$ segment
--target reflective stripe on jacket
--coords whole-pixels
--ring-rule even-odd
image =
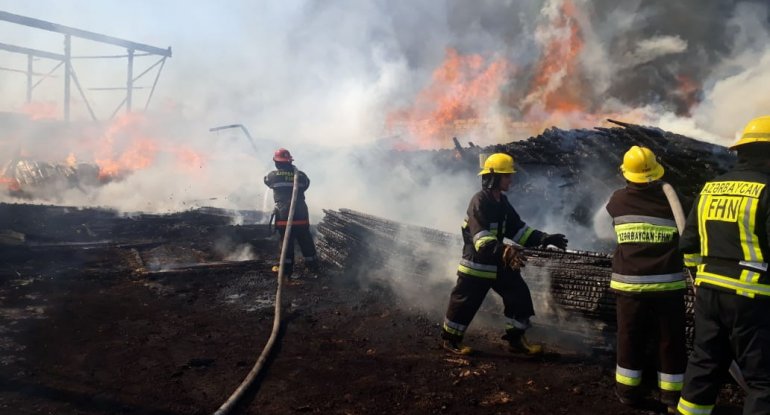
[[[704,285],[752,298],[756,296],[770,296],[770,281],[767,275],[768,225],[768,201],[767,186],[770,181],[770,176],[766,173],[740,165],[733,170],[706,183],[700,193],[688,217],[686,226],[680,246],[690,266],[697,266],[696,285]]]
[[[610,286],[615,291],[631,295],[682,290],[686,288],[682,256],[678,249],[679,235],[670,205],[663,191],[661,181],[644,185],[629,183],[627,187],[614,192],[609,201],[606,208],[612,218],[617,240],[617,246],[613,256],[612,271]]]
[[[264,178],[264,182],[273,192],[273,197],[275,202],[276,218],[276,226],[285,226],[289,211],[293,188],[294,176],[294,170],[279,169],[270,172]],[[299,224],[299,221],[307,221],[309,215],[304,193],[309,187],[310,181],[306,174],[302,171],[298,171],[298,189],[293,224]]]
[[[491,190],[482,190],[474,195],[469,204],[467,216],[461,228],[464,243],[462,259],[458,267],[458,275],[463,276],[492,279],[497,278],[498,268],[501,260],[503,247],[502,240],[506,236],[523,246],[531,247],[539,245],[544,237],[543,233],[529,226],[523,222],[504,194],[499,201],[495,200]]]

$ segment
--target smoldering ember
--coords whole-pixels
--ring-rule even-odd
[[[538,205],[522,204],[522,217],[545,217],[564,211],[577,250],[561,251],[526,249],[528,263],[523,274],[534,295],[537,311],[532,337],[546,344],[547,352],[540,360],[508,357],[498,338],[501,303],[490,296],[470,333],[482,354],[475,357],[456,357],[442,352],[437,339],[445,298],[451,287],[454,261],[462,245],[458,235],[347,209],[328,210],[314,230],[323,268],[314,278],[300,278],[285,288],[285,318],[276,349],[270,356],[267,369],[238,408],[243,413],[585,413],[637,413],[616,402],[613,396],[615,312],[613,296],[609,292],[609,246],[593,236],[593,216],[609,193],[620,185],[617,170],[623,150],[636,143],[654,150],[687,204],[707,178],[725,171],[735,158],[724,148],[651,127],[615,122],[615,127],[575,130],[549,129],[533,138],[490,147],[458,144],[453,150],[374,151],[365,156],[415,171],[414,180],[421,180],[418,166],[430,165],[474,175],[481,155],[501,150],[516,155],[519,177],[511,193],[539,199]],[[193,414],[213,412],[245,376],[270,334],[277,282],[271,267],[277,260],[277,237],[267,224],[269,212],[200,207],[170,214],[122,213],[112,210],[18,202],[0,205],[0,260],[2,311],[2,406],[7,413],[92,413]],[[14,181],[6,190],[22,197],[48,187],[48,181],[70,180],[65,169],[37,169],[34,161],[14,159],[7,166],[3,176]],[[729,381],[720,397],[724,412],[739,409],[743,393]],[[692,335],[692,296],[688,293],[688,338]]]

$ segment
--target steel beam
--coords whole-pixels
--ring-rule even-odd
[[[133,73],[134,53],[134,49],[129,49],[128,52],[127,80],[126,83],[126,111],[127,113],[131,112],[132,107],[133,87]]]
[[[61,61],[65,59],[64,55],[49,52],[40,50],[22,47],[7,44],[3,43],[0,43],[0,49],[12,52],[30,55],[38,57]]]
[[[27,56],[27,103],[30,103],[32,99],[32,89],[34,72],[33,69],[33,55],[29,54]]]
[[[167,57],[172,57],[171,47],[164,49],[148,45],[125,40],[92,32],[61,25],[46,21],[14,14],[2,11],[0,11],[0,20],[32,27],[86,39],[120,46],[130,49],[137,50]]]
[[[64,44],[64,57],[65,55],[64,64],[64,118],[65,122],[70,120],[70,98],[71,64],[71,35],[65,33]]]

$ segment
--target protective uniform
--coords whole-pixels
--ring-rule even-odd
[[[290,236],[284,263],[284,274],[287,278],[292,275],[294,267],[294,241],[298,242],[304,258],[305,266],[311,270],[317,269],[317,256],[309,225],[309,214],[304,194],[311,182],[304,172],[298,170],[292,165],[293,159],[287,149],[280,149],[276,151],[273,159],[277,169],[267,174],[264,178],[264,182],[273,192],[275,204],[275,225],[283,241],[289,218],[289,214],[295,171],[298,176],[298,190],[295,205],[295,209]]]
[[[770,307],[770,279],[767,274],[768,248],[768,236],[770,232],[770,202],[767,189],[770,179],[770,117],[761,117],[750,121],[741,138],[732,148],[738,150],[738,162],[733,169],[705,184],[694,204],[680,243],[686,265],[697,267],[696,284],[694,349],[687,366],[682,394],[678,407],[679,412],[685,414],[709,414],[714,406],[721,382],[732,360],[737,363],[749,387],[743,409],[743,414],[770,414]]]
[[[529,354],[539,353],[542,347],[528,344],[523,332],[530,327],[529,318],[535,314],[530,292],[519,270],[514,270],[502,263],[504,247],[503,238],[508,238],[525,247],[536,247],[548,242],[565,250],[567,241],[563,235],[549,235],[533,228],[523,222],[504,194],[499,193],[499,201],[495,196],[495,174],[514,174],[513,159],[506,154],[498,153],[488,157],[480,174],[486,187],[472,197],[467,210],[467,216],[461,228],[464,243],[462,257],[457,273],[458,277],[456,285],[451,293],[450,300],[442,328],[444,347],[453,352],[462,354],[469,353],[470,349],[461,344],[465,332],[482,303],[490,287],[503,298],[506,321],[506,334],[502,337],[508,341],[511,351]]]
[[[676,405],[682,386],[686,362],[684,293],[686,286],[682,256],[678,248],[679,236],[672,209],[662,187],[663,168],[650,150],[644,147],[633,146],[626,154],[621,169],[628,183],[626,187],[614,192],[606,207],[613,221],[618,243],[613,256],[610,288],[616,294],[617,338],[616,391],[621,402],[635,404],[642,398],[640,386],[645,365],[645,351],[649,339],[656,339],[658,387],[661,391],[661,401],[671,408]]]

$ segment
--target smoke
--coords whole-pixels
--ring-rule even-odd
[[[47,196],[42,202],[115,207],[122,210],[169,211],[204,205],[243,209],[261,209],[269,196],[260,180],[271,169],[270,154],[278,145],[288,147],[312,181],[307,200],[316,223],[325,208],[349,207],[405,222],[456,232],[469,196],[478,188],[476,177],[466,171],[453,171],[429,156],[406,163],[389,150],[399,143],[415,148],[414,130],[388,130],[389,115],[413,108],[453,50],[477,74],[466,81],[487,93],[491,84],[500,90],[483,95],[487,101],[475,103],[466,89],[448,89],[441,98],[461,97],[481,120],[464,127],[453,123],[431,146],[447,147],[452,134],[483,143],[521,138],[520,132],[557,124],[562,128],[591,126],[609,113],[725,145],[749,118],[770,111],[770,101],[757,91],[768,82],[768,7],[761,1],[669,2],[663,0],[622,2],[576,0],[463,2],[458,0],[418,3],[409,1],[325,2],[308,0],[285,3],[230,2],[226,5],[195,4],[180,10],[175,5],[150,3],[147,14],[141,7],[116,3],[82,6],[51,3],[46,7],[11,1],[8,11],[158,46],[171,45],[175,54],[167,63],[150,106],[149,122],[136,126],[138,133],[122,131],[109,136],[115,122],[106,119],[120,101],[121,94],[92,91],[90,87],[125,85],[123,60],[100,63],[94,60],[78,60],[73,64],[102,124],[98,127],[83,121],[67,126],[54,122],[18,123],[10,118],[0,119],[4,132],[0,153],[2,163],[21,154],[30,159],[62,164],[72,153],[81,164],[104,160],[104,143],[112,143],[108,160],[118,163],[144,139],[153,143],[155,153],[144,167],[128,170],[96,188],[70,188]],[[2,23],[0,29],[9,43],[60,52],[62,36]],[[24,109],[24,75],[1,71],[2,108],[16,112]],[[32,103],[48,103],[43,117],[61,114],[61,73],[36,87]],[[117,54],[122,50],[73,39],[73,54]],[[242,122],[256,139],[256,153],[237,129],[210,134],[209,127]],[[77,93],[73,99],[73,118],[82,121],[90,117]],[[525,218],[550,230],[554,220],[534,212]],[[25,56],[1,52],[9,66],[24,68]],[[484,68],[505,68],[499,81]],[[36,71],[48,71],[52,62],[35,62]],[[136,103],[143,103],[149,91],[137,90]],[[153,61],[137,61],[137,71]],[[441,114],[429,108],[418,114]],[[436,99],[418,103],[429,107]],[[25,109],[33,117],[37,109]]]
[[[678,36],[658,36],[652,38],[639,40],[636,45],[636,49],[627,53],[625,61],[622,63],[622,67],[633,67],[647,63],[665,55],[681,53],[687,50],[687,43]]]

